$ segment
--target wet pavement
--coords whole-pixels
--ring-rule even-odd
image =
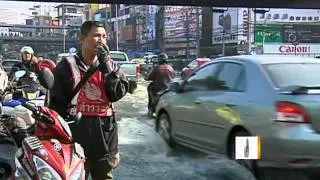
[[[146,82],[139,85],[137,90],[133,95],[129,94],[120,101],[115,104],[117,112],[117,116],[119,127],[119,144],[121,156],[121,161],[114,173],[115,179],[126,180],[142,180],[146,179],[167,180],[187,180],[191,179],[204,180],[253,180],[255,179],[251,173],[236,163],[223,157],[222,155],[208,155],[191,150],[182,146],[174,150],[170,149],[164,140],[154,131],[154,120],[147,117],[147,103]]]

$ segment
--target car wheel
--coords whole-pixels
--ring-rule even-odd
[[[239,164],[246,168],[250,171],[257,177],[258,175],[256,162],[255,160],[251,160],[235,159],[235,138],[238,136],[250,136],[250,134],[248,132],[244,131],[238,131],[234,133],[233,134],[229,143],[229,150],[228,155],[230,159],[232,159]]]
[[[166,113],[161,113],[159,117],[157,123],[157,132],[161,135],[171,148],[173,148],[175,144],[174,140],[172,139],[171,132],[171,121],[169,117]]]

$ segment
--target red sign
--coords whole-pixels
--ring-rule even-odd
[[[246,9],[245,11],[244,9],[243,14],[243,35],[247,37],[249,32],[249,15]]]
[[[52,26],[59,26],[59,21],[57,20],[52,20]]]

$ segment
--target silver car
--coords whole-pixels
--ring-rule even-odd
[[[285,56],[239,56],[218,58],[197,70],[186,81],[172,83],[171,90],[161,96],[156,109],[157,118],[156,129],[173,148],[176,143],[205,152],[216,152],[224,154],[231,158],[235,157],[235,136],[261,136],[262,148],[262,159],[257,161],[249,160],[237,161],[254,172],[259,167],[271,167],[308,170],[320,168],[320,67],[320,62],[314,58],[308,58]]]

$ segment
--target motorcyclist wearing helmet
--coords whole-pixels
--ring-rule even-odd
[[[16,85],[30,85],[26,88],[24,88],[24,91],[29,92],[35,92],[39,89],[40,85],[37,75],[38,75],[40,71],[40,67],[39,67],[37,58],[34,55],[34,50],[29,46],[24,46],[21,50],[21,62],[16,63],[12,68],[9,75],[9,79],[12,80],[14,77],[15,72],[22,70],[26,71],[26,73],[23,77],[19,78],[19,80]],[[22,95],[19,93],[15,93],[17,94],[13,94],[13,99],[19,98]],[[43,94],[43,92],[40,93]]]
[[[148,104],[149,114],[154,112],[154,104],[155,96],[156,98],[158,92],[168,89],[175,76],[175,72],[171,65],[168,64],[168,57],[166,53],[162,53],[158,55],[158,66],[155,66],[146,79],[148,81],[154,81],[149,84],[148,88],[148,92],[149,102]]]
[[[9,79],[12,79],[14,76],[15,71],[24,70],[28,72],[33,72],[37,74],[40,70],[38,65],[38,61],[36,57],[34,55],[34,50],[29,46],[23,46],[21,50],[21,62],[16,63],[12,68],[9,75]]]

